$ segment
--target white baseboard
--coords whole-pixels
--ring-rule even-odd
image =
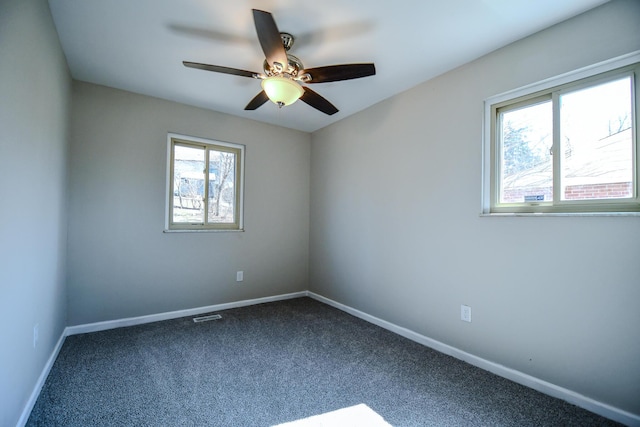
[[[35,403],[67,336],[142,324],[247,306],[307,296],[395,333],[423,345],[456,358],[510,380],[546,394],[566,401],[587,410],[626,425],[640,427],[640,416],[620,409],[518,371],[479,357],[376,317],[330,299],[310,291],[302,291],[293,293],[247,300],[163,313],[67,327],[59,339],[40,376],[18,422],[17,427],[23,427],[26,423]]]
[[[490,361],[461,350],[376,317],[312,292],[308,290],[307,295],[312,298],[395,333],[416,342],[490,372],[553,397],[563,400],[594,413],[629,426],[640,426],[640,416],[598,401],[570,390],[496,363]]]
[[[307,296],[308,291],[302,291],[293,293],[234,302],[213,305],[195,308],[142,316],[99,322],[67,327],[66,330],[66,336],[71,335],[94,332],[118,328],[149,323],[159,321],[191,316],[212,312],[271,302]]]
[[[17,423],[17,427],[24,427],[26,424],[33,408],[44,385],[49,374],[66,338],[66,328],[62,333],[57,342],[41,373],[27,402]]]

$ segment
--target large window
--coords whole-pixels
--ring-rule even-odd
[[[167,220],[166,229],[171,230],[242,230],[242,206],[244,146],[179,135],[168,134],[168,177]]]
[[[640,72],[640,65],[636,63],[619,67],[620,63],[611,64],[565,76],[488,100],[485,107],[486,125],[488,132],[485,136],[485,163],[483,213],[586,213],[609,212],[640,212],[638,161],[639,157],[636,129],[638,96],[637,77]]]

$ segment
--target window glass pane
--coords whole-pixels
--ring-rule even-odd
[[[235,194],[236,188],[235,182],[236,154],[232,152],[209,150],[209,206],[208,223],[235,223],[236,198]]]
[[[631,77],[626,78],[568,93],[560,96],[561,132],[560,140],[561,154],[561,192],[563,200],[579,200],[617,198],[629,198],[633,196],[633,169]]]
[[[204,223],[204,184],[205,152],[204,148],[175,145],[174,148],[173,215],[172,219],[174,223]]]
[[[552,145],[552,102],[550,100],[520,108],[506,111],[499,114],[501,150],[501,160],[499,181],[500,193],[499,203],[523,203],[553,201],[553,165],[550,149]]]

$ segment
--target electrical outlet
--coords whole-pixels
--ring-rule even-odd
[[[236,276],[236,281],[238,282],[242,282],[243,280],[243,271],[237,271]]]
[[[471,322],[471,307],[466,305],[461,305],[461,320],[467,322]]]
[[[33,328],[33,345],[34,349],[36,348],[39,337],[39,324],[35,324]]]

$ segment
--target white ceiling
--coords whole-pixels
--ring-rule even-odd
[[[314,131],[512,42],[604,3],[606,0],[379,0],[226,0],[49,0],[51,11],[73,78],[80,80],[179,102],[304,131]],[[257,38],[251,8],[272,12],[280,31],[292,33],[296,39],[290,53],[300,58],[306,68],[346,63],[375,62],[377,72],[375,76],[355,80],[316,84],[311,87],[341,110],[329,117],[301,102],[279,109],[270,102],[254,111],[245,111],[244,107],[261,89],[259,80],[186,68],[182,64],[182,60],[205,63],[261,72],[264,56]]]

